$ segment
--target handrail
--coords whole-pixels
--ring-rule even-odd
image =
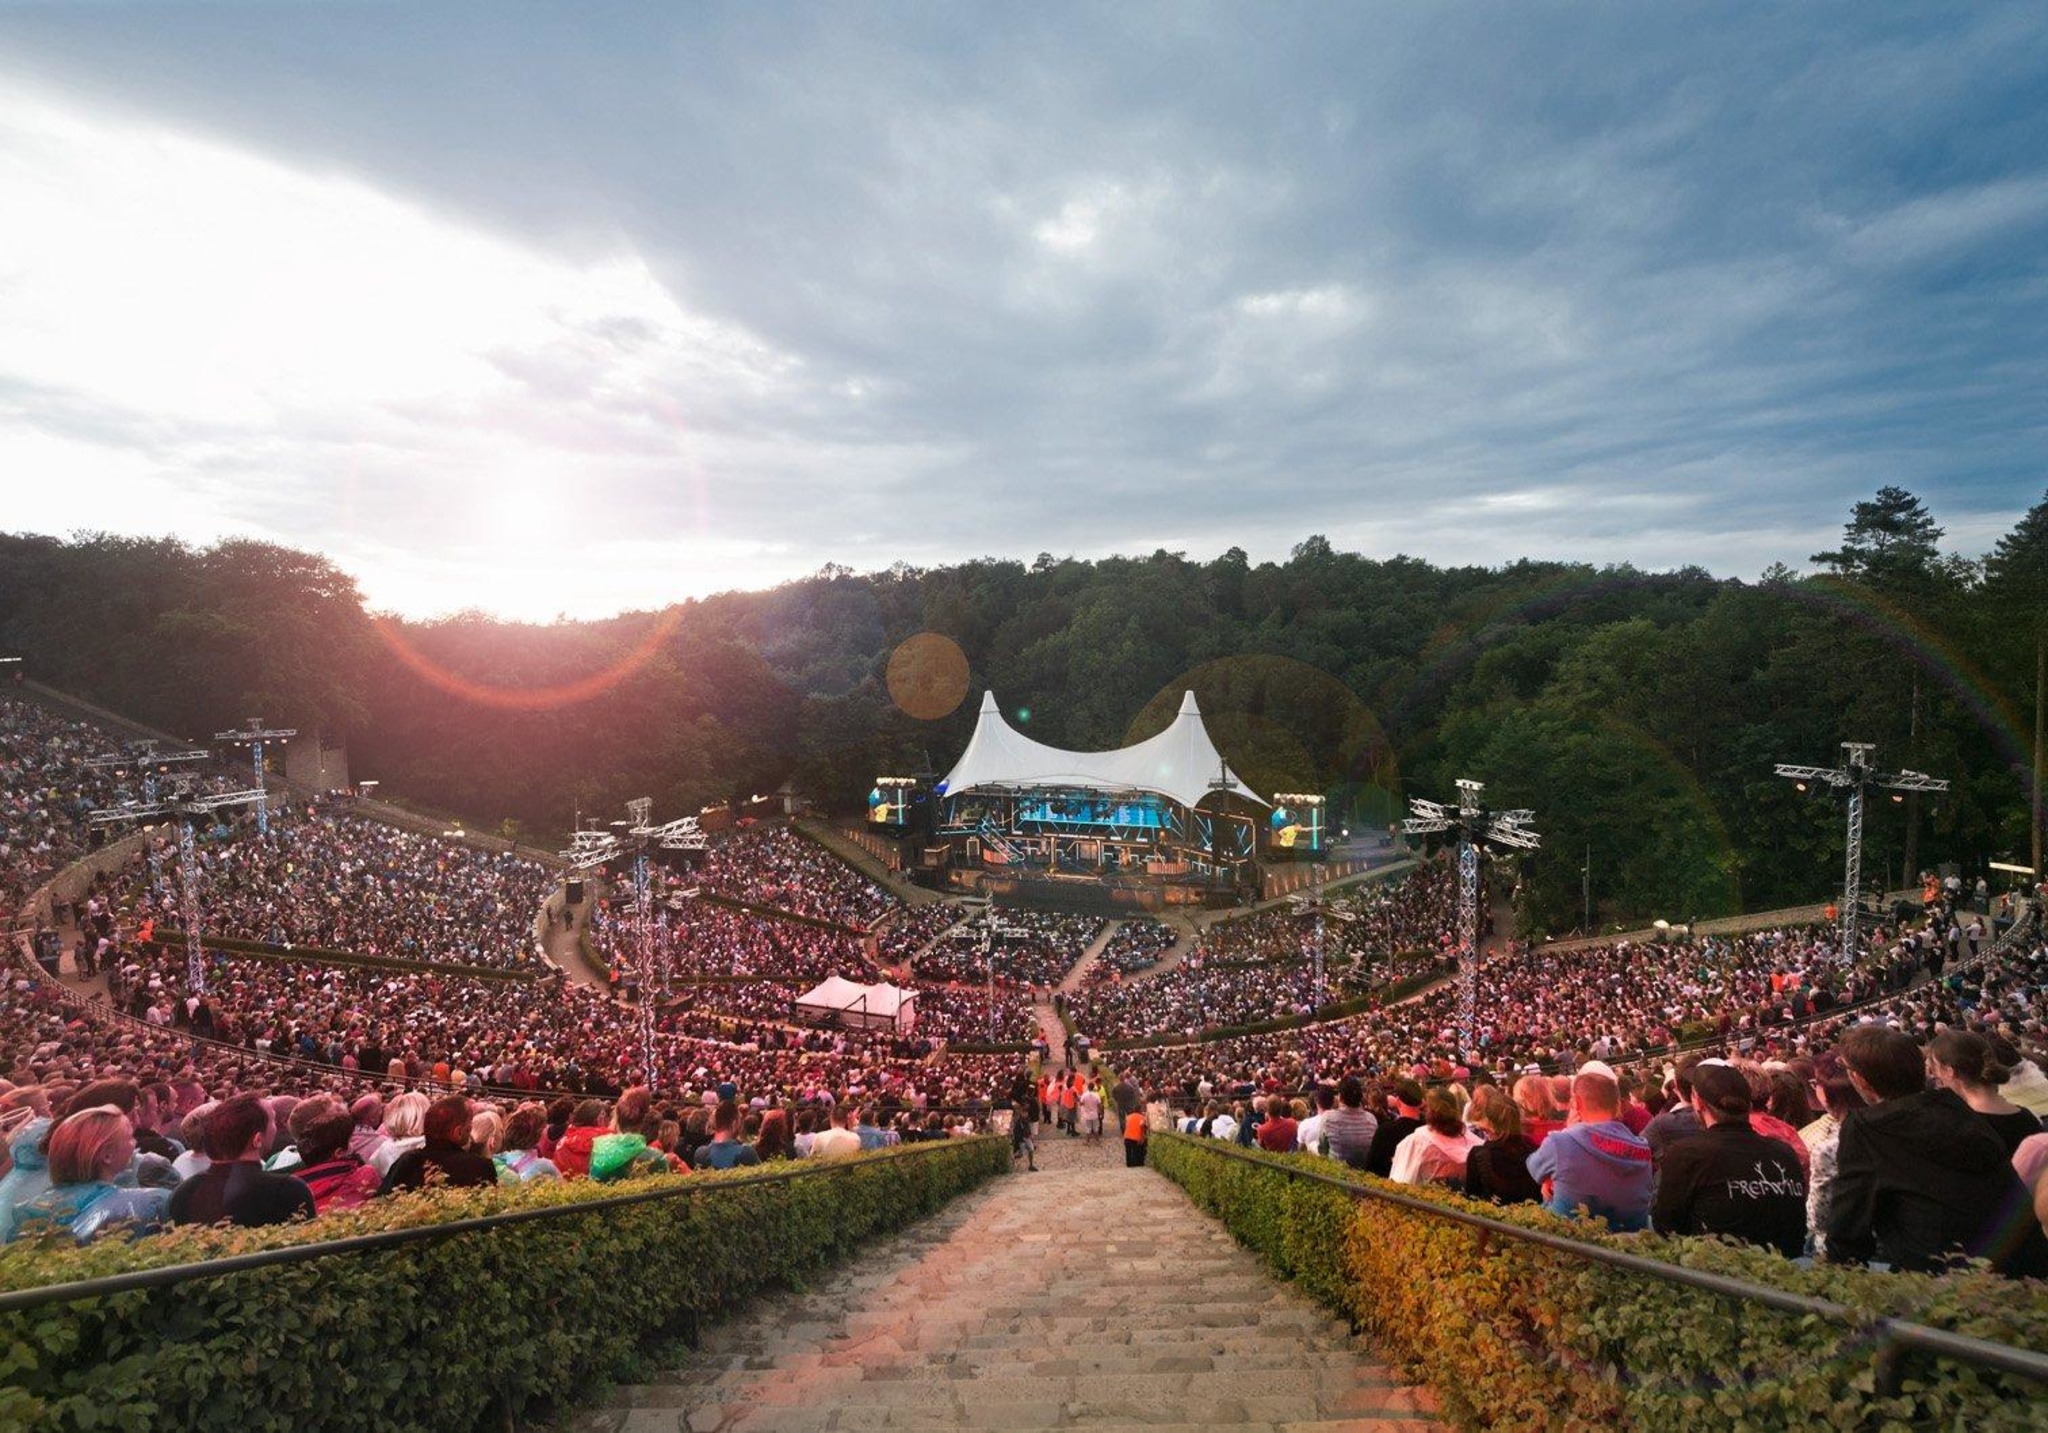
[[[263,1268],[371,1252],[513,1225],[581,1215],[742,1186],[779,1183],[963,1147],[973,1140],[996,1140],[998,1136],[982,1135],[969,1139],[925,1142],[872,1152],[854,1161],[795,1162],[798,1167],[739,1175],[706,1185],[700,1176],[669,1186],[601,1199],[492,1214],[344,1238],[289,1245],[248,1254],[21,1289],[0,1293],[0,1315],[137,1290],[170,1286]]]
[[[1356,1199],[1370,1199],[1615,1268],[1786,1313],[1821,1318],[1873,1336],[1881,1392],[1894,1396],[1898,1390],[1897,1351],[1913,1349],[2048,1384],[2048,1355],[1889,1316],[1866,1319],[1848,1305],[1723,1275],[1676,1265],[1642,1255],[1520,1225],[1259,1156],[1231,1144],[1157,1130],[1152,1137],[1184,1142],[1212,1154],[1339,1190]]]

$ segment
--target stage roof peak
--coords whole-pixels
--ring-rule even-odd
[[[1018,790],[1034,788],[1062,788],[1108,792],[1151,791],[1191,808],[1211,794],[1220,771],[1232,794],[1263,806],[1268,804],[1227,769],[1205,726],[1192,689],[1185,693],[1174,721],[1163,732],[1134,745],[1106,752],[1075,752],[1040,743],[1017,730],[1005,717],[992,690],[984,693],[976,728],[962,756],[946,778],[945,789],[950,796],[977,790]]]

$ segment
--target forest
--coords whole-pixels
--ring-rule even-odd
[[[725,593],[599,621],[520,625],[473,612],[422,623],[368,610],[352,577],[321,556],[258,542],[0,534],[0,649],[36,678],[177,733],[200,736],[256,714],[346,743],[353,772],[420,804],[548,844],[565,839],[575,812],[603,813],[646,793],[660,819],[789,782],[828,811],[858,809],[877,774],[945,770],[962,750],[984,688],[1036,738],[1070,748],[1109,748],[1159,731],[1192,686],[1223,752],[1256,791],[1326,791],[1335,823],[1387,825],[1415,794],[1449,800],[1457,777],[1485,781],[1490,805],[1532,807],[1545,844],[1522,872],[1532,928],[1556,931],[1617,921],[1704,916],[1819,899],[1840,879],[1841,801],[1774,776],[1775,761],[1834,766],[1846,739],[1876,743],[1875,764],[1950,779],[1948,795],[1874,801],[1865,838],[1867,883],[1951,860],[1973,874],[1996,858],[2040,865],[2035,779],[2048,625],[2048,496],[1978,559],[1942,552],[1939,519],[1913,494],[1890,486],[1854,506],[1839,534],[1817,533],[1811,572],[1774,568],[1752,580],[1551,562],[1444,568],[1415,557],[1366,558],[1307,536],[1284,562],[1250,563],[1245,553],[996,560],[860,573],[836,567],[765,591]]]

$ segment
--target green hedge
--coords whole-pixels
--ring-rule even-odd
[[[1287,1174],[1289,1165],[1331,1173],[1331,1162],[1306,1155],[1234,1159],[1205,1140],[1154,1133],[1148,1159],[1275,1269],[1373,1335],[1442,1397],[1447,1413],[1469,1427],[1681,1429],[2018,1429],[2044,1426],[2043,1388],[1945,1360],[1909,1354],[1902,1394],[1877,1397],[1871,1335],[1826,1320],[1781,1314],[1513,1240]],[[1975,1272],[1935,1277],[1826,1266],[1805,1269],[1769,1253],[1712,1239],[1613,1235],[1568,1223],[1531,1206],[1501,1208],[1442,1191],[1402,1186],[1400,1192],[1453,1207],[1847,1305],[1868,1318],[1899,1317],[2014,1346],[2040,1350],[2048,1340],[2048,1289]]]
[[[987,1137],[911,1147],[817,1166],[786,1182],[749,1182],[747,1175],[690,1174],[609,1186],[551,1181],[501,1190],[443,1190],[393,1198],[312,1223],[257,1230],[179,1229],[131,1243],[11,1248],[0,1254],[0,1289],[31,1287],[514,1210],[573,1206],[672,1184],[686,1196],[451,1235],[386,1251],[353,1253],[0,1315],[0,1429],[276,1429],[480,1429],[588,1399],[596,1386],[638,1373],[646,1348],[766,1287],[803,1285],[814,1273],[1008,1168],[1007,1143]]]

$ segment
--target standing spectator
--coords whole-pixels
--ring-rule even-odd
[[[1807,1184],[1798,1162],[1779,1140],[1757,1133],[1749,1124],[1753,1096],[1747,1078],[1724,1062],[1704,1061],[1692,1071],[1692,1101],[1704,1128],[1673,1143],[1665,1154],[1658,1178],[1652,1222],[1660,1232],[1675,1234],[1717,1234],[1778,1250],[1789,1258],[1803,1253],[1806,1239]]]
[[[243,1227],[259,1227],[315,1215],[318,1209],[306,1184],[295,1176],[267,1173],[260,1164],[271,1138],[270,1115],[260,1096],[244,1093],[220,1102],[206,1116],[202,1125],[202,1144],[209,1166],[181,1182],[171,1194],[168,1212],[173,1224],[209,1224],[226,1222]]]
[[[2029,1277],[2048,1276],[2048,1242],[2038,1221],[2024,1217],[2024,1191],[1997,1134],[1951,1090],[1926,1087],[1924,1055],[1909,1036],[1887,1027],[1866,1023],[1847,1032],[1838,1049],[1856,1089],[1870,1104],[1844,1119],[1827,1221],[1826,1256],[1837,1263],[1881,1259],[1895,1270],[1931,1272],[1961,1257],[1987,1257],[2001,1274]]]
[[[1628,1129],[1619,1117],[1619,1091],[1612,1077],[1589,1072],[1572,1078],[1569,1124],[1551,1135],[1530,1157],[1526,1165],[1532,1177],[1548,1186],[1544,1207],[1569,1218],[1581,1209],[1618,1231],[1640,1230],[1647,1224],[1654,1168],[1648,1143]]]

